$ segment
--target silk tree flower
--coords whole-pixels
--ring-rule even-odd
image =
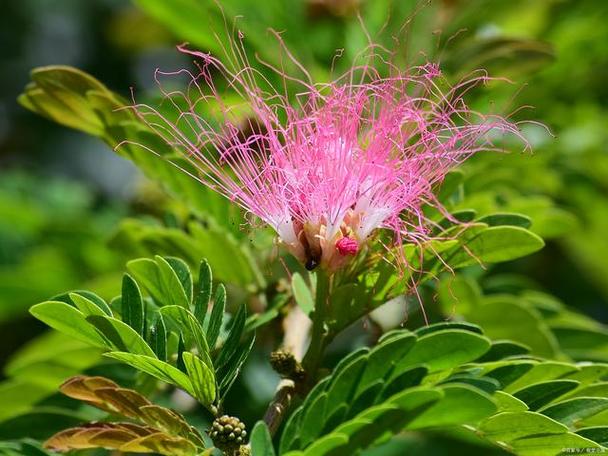
[[[304,75],[300,80],[266,63],[284,84],[275,89],[262,74],[248,64],[242,44],[231,43],[226,53],[229,64],[211,55],[178,47],[181,51],[195,58],[198,71],[157,72],[157,81],[164,95],[164,103],[179,112],[171,119],[163,109],[138,103],[133,107],[140,118],[172,147],[180,151],[197,171],[189,173],[203,184],[220,193],[275,230],[280,243],[310,270],[320,265],[331,273],[346,265],[378,231],[389,230],[392,234],[392,248],[411,242],[420,243],[430,238],[431,222],[424,217],[423,206],[430,205],[442,209],[434,194],[448,172],[478,151],[500,150],[492,140],[510,133],[523,139],[516,124],[496,115],[484,115],[469,108],[463,96],[474,86],[490,80],[486,73],[480,72],[454,86],[449,86],[436,63],[402,69],[382,59],[383,73],[373,63],[356,66],[329,83],[315,83],[303,67],[287,52],[288,58]],[[161,77],[184,75],[189,79],[187,91],[165,91]],[[299,87],[296,97],[288,95],[287,85]],[[201,114],[201,105],[214,116]],[[217,81],[221,81],[228,90],[220,90]]]

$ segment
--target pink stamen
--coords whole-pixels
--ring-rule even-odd
[[[194,74],[187,70],[170,73],[158,72],[158,76],[186,76],[190,84],[182,91],[163,91],[165,98],[163,111],[140,103],[132,107],[142,121],[189,161],[193,168],[183,168],[185,172],[226,197],[273,228],[286,247],[304,263],[313,244],[322,255],[320,265],[332,267],[336,251],[343,256],[353,256],[377,229],[393,232],[392,248],[408,243],[421,244],[431,237],[432,222],[426,218],[423,208],[429,204],[447,214],[433,194],[448,172],[473,155],[482,151],[503,150],[493,141],[506,133],[524,140],[517,125],[499,116],[481,114],[467,106],[463,96],[475,86],[491,79],[482,71],[451,87],[442,79],[440,67],[434,62],[420,67],[398,68],[387,60],[374,58],[374,48],[370,48],[371,60],[384,62],[386,72],[370,64],[355,66],[331,82],[315,84],[304,67],[286,50],[287,57],[304,75],[303,80],[261,61],[284,85],[272,88],[268,79],[248,62],[242,41],[237,41],[224,50],[226,63],[214,56],[180,47],[181,51],[196,58],[199,72]],[[335,241],[335,248],[324,248],[342,234],[342,226],[354,234]],[[302,227],[309,227],[308,244],[304,245],[299,237]],[[297,90],[297,98],[291,99],[287,92],[288,85]],[[221,90],[215,85],[221,78],[226,86]],[[406,265],[405,255],[396,260]]]

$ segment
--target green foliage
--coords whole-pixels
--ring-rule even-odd
[[[31,439],[25,439],[24,441],[18,442],[0,442],[0,455],[5,456],[47,456],[51,453],[44,451],[36,441]]]
[[[225,336],[219,337],[229,318],[225,312],[226,292],[222,284],[218,286],[212,303],[212,278],[208,263],[203,260],[197,290],[194,294],[192,275],[187,265],[177,258],[156,256],[154,260],[143,258],[127,263],[133,277],[125,273],[121,295],[112,301],[121,303],[112,310],[102,299],[90,293],[70,293],[61,300],[49,301],[35,305],[31,310],[32,315],[59,331],[76,339],[107,351],[106,356],[124,363],[161,381],[172,384],[186,391],[211,411],[216,409],[235,380],[252,347],[255,337],[254,332],[245,330],[247,310],[242,304],[231,321]],[[178,337],[185,347],[181,350],[170,343],[172,336]],[[142,289],[149,295],[143,296]],[[211,305],[211,313],[206,310]]]
[[[238,239],[224,227],[216,227],[212,225],[202,229],[199,223],[188,223],[185,230],[154,225],[140,220],[130,219],[123,222],[111,243],[116,247],[135,254],[151,255],[158,254],[176,256],[182,258],[192,267],[196,265],[201,257],[207,258],[219,280],[245,287],[255,287],[262,286],[265,281],[260,273],[249,248],[242,239]]]
[[[418,245],[410,243],[403,248],[409,268],[404,274],[395,274],[395,266],[384,260],[386,252],[378,252],[372,264],[366,263],[356,280],[337,286],[332,293],[332,300],[335,304],[331,306],[328,324],[333,332],[337,332],[392,298],[406,293],[413,283],[420,285],[431,280],[448,269],[452,271],[468,267],[508,261],[528,255],[541,249],[545,244],[542,239],[521,225],[526,216],[516,214],[504,215],[499,213],[487,216],[466,225],[447,226],[444,230],[437,234],[437,238]],[[309,304],[300,276],[293,279],[292,286],[298,303],[306,309]]]
[[[417,334],[402,330],[386,333],[372,349],[361,349],[344,358],[329,376],[317,384],[300,407],[295,410],[286,425],[281,438],[280,454],[299,455],[352,454],[404,430],[436,429],[446,432],[463,425],[488,441],[523,455],[552,454],[562,448],[596,448],[603,451],[603,434],[597,430],[586,431],[590,417],[599,417],[608,406],[608,400],[599,395],[594,396],[588,385],[599,385],[597,378],[607,374],[606,366],[597,365],[593,374],[591,366],[583,367],[568,363],[556,363],[523,355],[507,356],[489,361],[482,361],[494,344],[478,332],[480,328],[454,329],[442,324],[425,328]],[[586,396],[579,398],[575,397],[577,390]],[[607,424],[596,422],[595,427]]]
[[[214,195],[190,177],[176,168],[171,160],[176,159],[169,147],[137,120],[126,100],[113,92],[92,76],[75,68],[64,66],[49,66],[33,70],[31,74],[32,82],[27,85],[23,94],[19,98],[19,102],[28,109],[68,127],[76,129],[100,138],[124,157],[133,161],[152,178],[159,180],[178,196],[185,198],[196,208],[209,216],[210,200]],[[159,157],[145,150],[145,147],[161,153]],[[231,211],[234,217],[238,219],[238,212]]]
[[[80,184],[66,179],[27,175],[23,172],[3,170],[0,176],[0,322],[7,322],[23,317],[32,303],[48,298],[62,290],[80,287],[90,287],[106,297],[119,278],[115,277],[115,271],[123,260],[120,252],[110,250],[104,243],[105,235],[115,227],[124,210],[117,204],[95,207],[94,195],[91,190]]]
[[[321,333],[328,341],[393,298],[402,298],[414,282],[434,321],[448,317],[445,323],[385,334],[374,347],[356,350],[342,359],[330,375],[315,385],[314,377],[296,391],[296,407],[278,438],[280,455],[399,454],[491,454],[552,455],[562,452],[603,452],[608,444],[608,332],[606,326],[575,310],[591,291],[608,296],[606,281],[606,141],[603,69],[607,42],[600,1],[566,4],[492,1],[438,2],[418,12],[413,1],[382,0],[359,3],[360,18],[374,42],[385,44],[377,33],[383,29],[390,48],[414,61],[420,53],[432,59],[438,50],[443,72],[454,81],[481,66],[497,76],[532,79],[516,103],[537,106],[535,116],[557,129],[555,140],[532,125],[522,126],[537,151],[534,156],[482,154],[447,176],[437,195],[461,225],[429,209],[427,215],[435,221],[434,240],[393,253],[371,246],[352,267],[333,276]],[[14,441],[0,444],[0,454],[46,455],[36,442],[21,437],[45,438],[51,433],[70,427],[63,436],[80,448],[107,445],[119,450],[176,454],[209,454],[197,430],[167,409],[150,404],[144,395],[106,383],[110,390],[92,405],[113,415],[48,398],[62,380],[90,368],[125,380],[147,395],[158,395],[162,403],[172,401],[156,380],[182,388],[215,415],[222,406],[238,406],[252,423],[262,413],[252,403],[263,386],[261,356],[253,356],[252,373],[237,389],[237,404],[227,396],[254,344],[253,329],[269,324],[293,303],[314,319],[319,319],[317,277],[286,259],[290,280],[276,264],[268,232],[243,233],[241,210],[177,169],[197,172],[134,116],[128,102],[88,74],[69,66],[36,68],[19,102],[25,107],[63,125],[97,137],[163,185],[178,201],[165,224],[150,219],[126,219],[113,235],[111,246],[122,255],[150,257],[129,262],[120,296],[108,301],[120,283],[116,260],[97,241],[111,227],[89,214],[89,197],[78,190],[45,185],[34,201],[25,201],[4,182],[0,186],[0,239],[2,243],[0,271],[0,318],[13,318],[25,304],[81,284],[93,276],[107,276],[110,287],[92,287],[99,295],[76,290],[32,307],[32,314],[61,333],[46,334],[19,353],[5,368],[6,381],[0,384],[0,436]],[[348,2],[326,2],[319,12],[317,2],[296,1],[285,9],[274,2],[230,1],[221,3],[227,22],[243,13],[235,28],[244,33],[248,58],[255,64],[257,56],[290,72],[290,64],[266,31],[268,25],[282,32],[282,39],[318,81],[328,80],[330,64],[339,72],[350,59],[331,60],[342,42],[345,56],[352,57],[370,42]],[[136,0],[136,4],[182,39],[213,53],[226,41],[224,15],[213,1]],[[530,270],[567,296],[568,306],[535,288],[528,278],[505,279],[492,274],[494,264],[522,258],[543,248],[545,238],[551,248],[513,266]],[[471,105],[485,112],[488,99],[500,110],[512,100],[512,90],[490,81],[479,96],[471,94]],[[254,456],[277,455],[268,426],[258,421],[249,439]],[[402,253],[411,267],[399,275],[386,258]],[[279,324],[264,328],[265,345],[278,344]],[[117,414],[138,424],[110,421],[84,428],[76,426],[83,422],[113,419]],[[49,235],[65,238],[62,248],[49,248],[43,241]],[[412,13],[403,30],[408,43],[392,41]],[[190,273],[201,258],[206,258],[196,278]],[[407,324],[416,328],[417,309]],[[195,414],[186,419],[204,427]],[[201,106],[202,115],[212,117],[211,110]],[[247,308],[259,311],[247,319]],[[351,337],[349,350],[360,340]],[[260,75],[273,79],[264,67]]]
[[[252,431],[250,441],[252,456],[275,456],[275,453],[271,437],[267,425],[262,421],[258,421],[255,425]]]
[[[66,378],[74,375],[90,367],[99,361],[100,350],[78,340],[55,332],[50,332],[34,340],[23,348],[5,367],[4,372],[7,379],[0,384],[0,400],[4,406],[0,412],[0,428],[6,435],[11,426],[5,421],[39,409],[36,404],[41,400],[55,392],[57,388]]]
[[[110,90],[90,75],[71,67],[61,66],[52,66],[32,70],[32,80],[18,100],[23,106],[68,127],[77,129],[100,138],[119,154],[131,160],[151,178],[161,183],[174,195],[184,201],[208,222],[206,229],[197,224],[190,224],[192,238],[184,235],[183,231],[176,230],[159,233],[152,228],[126,226],[122,237],[129,237],[128,247],[132,242],[152,243],[146,246],[155,254],[159,252],[191,259],[190,265],[194,265],[201,257],[207,258],[219,278],[243,286],[254,286],[263,285],[263,279],[238,228],[242,219],[238,208],[179,169],[188,166],[159,138],[147,129],[135,116],[125,100]],[[177,244],[182,250],[165,252],[160,246]],[[149,151],[161,152],[159,157]],[[136,254],[151,254],[147,251]]]
[[[466,277],[452,277],[440,282],[439,295],[443,313],[454,318],[462,318],[483,327],[486,334],[494,339],[506,339],[515,341],[529,348],[534,355],[561,359],[608,361],[606,330],[605,326],[581,313],[569,308],[555,298],[540,291],[523,289],[513,284],[514,292],[500,292],[484,295],[475,281]]]
[[[281,435],[280,454],[352,454],[362,449],[377,445],[406,430],[428,430],[447,432],[465,425],[490,443],[501,445],[519,454],[543,454],[565,445],[574,448],[602,448],[604,434],[597,429],[607,425],[603,413],[608,418],[608,400],[604,399],[605,387],[599,380],[607,374],[606,366],[592,364],[582,367],[566,362],[554,362],[528,356],[526,345],[509,340],[492,341],[482,334],[482,329],[469,323],[448,322],[420,328],[415,332],[400,330],[385,333],[374,348],[355,351],[341,361],[332,374],[319,382],[290,417]],[[206,262],[202,263],[196,289],[188,267],[178,259],[158,257],[131,261],[129,268],[135,279],[125,274],[122,296],[112,301],[112,309],[100,298],[88,292],[71,293],[33,307],[32,314],[68,335],[108,351],[107,355],[157,379],[183,389],[214,413],[232,384],[253,344],[253,333],[246,337],[246,310],[241,306],[224,332],[226,291],[220,284],[213,293],[211,270]],[[454,282],[457,295],[465,300],[463,307],[473,312],[484,297],[467,282]],[[253,454],[272,455],[273,450],[265,425],[259,424],[252,435]],[[81,445],[98,445],[93,436],[102,429],[93,428],[95,432],[64,431],[69,440],[77,435]],[[109,426],[126,439],[117,448],[145,451],[134,444],[119,422]],[[537,293],[528,295],[546,312],[557,308]],[[118,317],[118,311],[137,328],[144,328],[142,335]],[[156,440],[150,440],[157,452],[170,451]],[[180,350],[169,340],[178,336],[184,347]],[[523,424],[514,430],[511,425],[515,420]]]

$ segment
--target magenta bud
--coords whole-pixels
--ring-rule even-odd
[[[341,255],[354,255],[358,252],[359,246],[358,242],[354,239],[347,236],[340,238],[336,243],[336,247],[338,251]]]

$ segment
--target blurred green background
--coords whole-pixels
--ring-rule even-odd
[[[514,84],[491,84],[484,92],[484,99],[504,105],[533,107],[515,117],[534,119],[548,126],[554,138],[541,127],[529,126],[524,132],[534,146],[533,154],[480,155],[465,166],[467,199],[464,208],[474,207],[481,214],[498,210],[524,213],[534,219],[533,229],[547,241],[546,248],[530,257],[496,267],[486,279],[482,270],[474,272],[488,292],[518,289],[520,285],[548,293],[601,322],[608,322],[608,61],[608,2],[601,0],[438,0],[418,11],[415,2],[380,0],[319,0],[269,1],[262,7],[252,0],[221,2],[228,17],[242,15],[239,24],[258,53],[271,59],[277,47],[267,28],[280,30],[287,45],[319,79],[328,78],[328,69],[336,49],[344,48],[347,57],[361,47],[362,35],[357,10],[372,34],[378,32],[390,17],[383,40],[414,14],[407,47],[408,59],[423,55],[441,62],[446,74],[455,78],[476,68],[487,68],[492,75],[509,77]],[[88,288],[108,299],[118,294],[124,264],[131,254],[121,247],[118,225],[125,216],[166,219],[168,207],[176,207],[157,185],[145,180],[140,171],[97,139],[62,127],[24,109],[17,102],[33,68],[46,65],[69,64],[90,73],[117,93],[129,98],[131,86],[143,97],[155,90],[153,75],[155,68],[174,69],[189,66],[189,60],[175,50],[175,45],[187,41],[199,48],[215,50],[207,25],[218,13],[213,1],[115,0],[15,0],[4,2],[0,22],[0,299],[0,367],[14,351],[45,328],[27,315],[27,307],[67,289]]]

